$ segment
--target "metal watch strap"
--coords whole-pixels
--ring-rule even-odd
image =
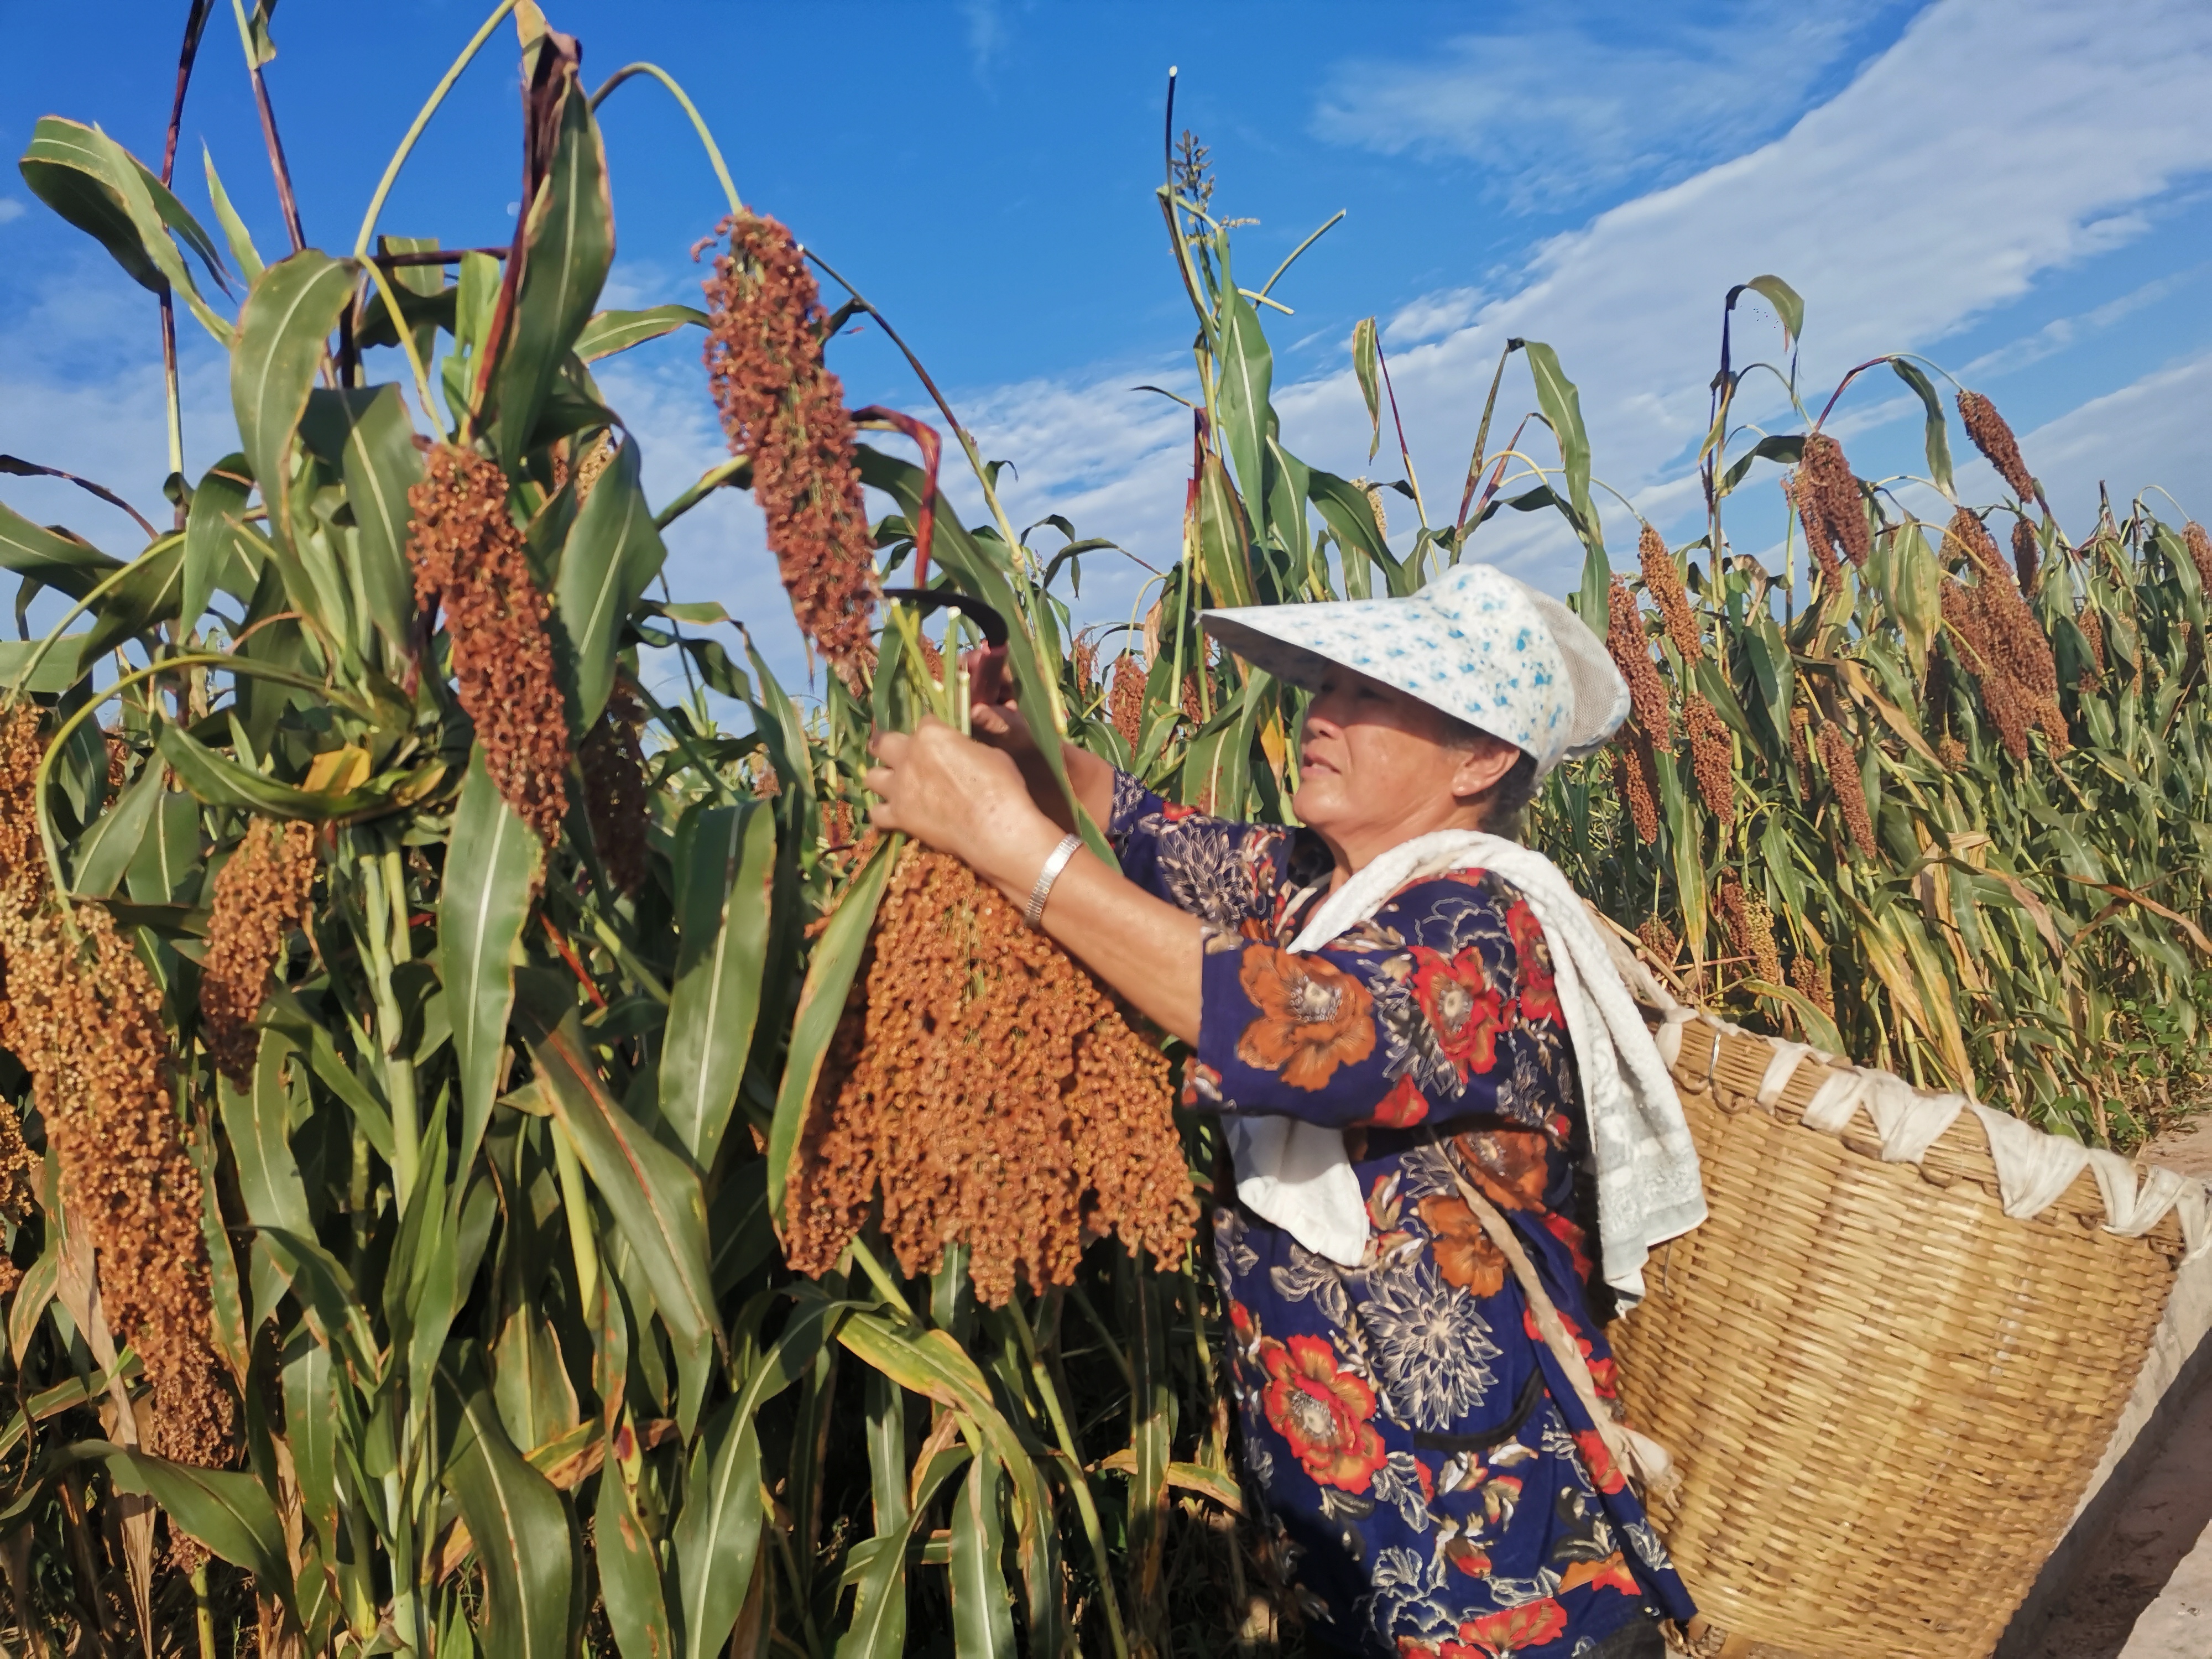
[[[1052,887],[1082,843],[1079,835],[1071,833],[1063,836],[1044,861],[1024,909],[1023,918],[1026,926],[1032,929],[1038,928]]]

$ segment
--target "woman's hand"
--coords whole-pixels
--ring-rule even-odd
[[[878,830],[901,831],[965,862],[1009,896],[1025,899],[1040,868],[1062,833],[1034,803],[1022,769],[1012,757],[968,738],[935,719],[926,718],[912,733],[877,732],[868,745],[878,763],[866,773],[863,782],[879,799],[870,820]]]

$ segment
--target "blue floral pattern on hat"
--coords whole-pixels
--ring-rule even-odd
[[[1312,690],[1328,665],[1348,667],[1407,693],[1534,755],[1540,771],[1602,744],[1627,714],[1628,691],[1599,638],[1563,605],[1490,565],[1467,562],[1446,570],[1411,598],[1243,607],[1204,612],[1205,625],[1230,649],[1268,673]]]

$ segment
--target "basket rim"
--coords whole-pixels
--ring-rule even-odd
[[[2212,1183],[2150,1160],[2128,1158],[2044,1131],[1962,1093],[1919,1089],[1895,1073],[1854,1063],[1810,1045],[1747,1030],[1706,1009],[1677,1001],[1648,975],[1632,986],[1670,1074],[1685,1092],[1736,1095],[1735,1111],[1752,1106],[1841,1140],[1847,1150],[1874,1161],[1911,1164],[1940,1185],[1966,1178],[1990,1191],[2010,1218],[2027,1223],[2055,1210],[2075,1213],[2118,1239],[2142,1241],[2184,1262],[2212,1255]],[[1718,1079],[1724,1040],[1763,1047],[1768,1056],[1754,1091]],[[1711,1028],[1711,1040],[1691,1036],[1692,1024]]]

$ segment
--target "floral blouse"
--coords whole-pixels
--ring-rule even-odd
[[[1506,1214],[1587,1358],[1601,1397],[1614,1395],[1611,1352],[1587,1308],[1590,1262],[1578,1213],[1588,1152],[1572,1059],[1541,928],[1515,887],[1480,870],[1413,881],[1328,948],[1292,956],[1285,948],[1329,882],[1329,854],[1310,833],[1225,822],[1167,802],[1121,775],[1109,830],[1129,879],[1206,922],[1200,1035],[1185,1072],[1184,1105],[1202,1112],[1278,1114],[1340,1127],[1369,1212],[1369,1246],[1358,1268],[1343,1269],[1232,1200],[1214,1212],[1215,1264],[1227,1308],[1246,1485],[1279,1535],[1322,1643],[1398,1659],[1571,1659],[1648,1615],[1686,1620],[1695,1610],[1645,1516],[1528,1316],[1520,1286],[1462,1196],[1455,1170]]]

